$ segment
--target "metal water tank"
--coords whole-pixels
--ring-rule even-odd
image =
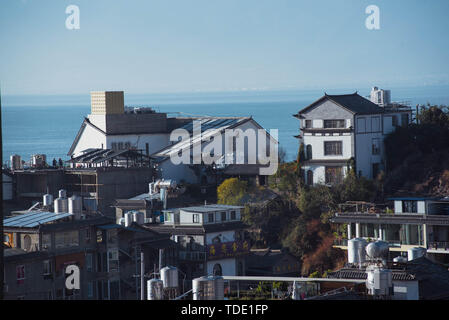
[[[68,211],[68,199],[66,198],[58,198],[54,200],[54,212],[57,213],[67,213]]]
[[[75,219],[80,219],[82,212],[82,198],[78,196],[74,195],[72,197],[68,198],[68,212],[73,214],[75,217]]]
[[[197,278],[192,281],[193,293],[193,300],[224,300],[224,281],[222,277],[218,276],[205,276],[203,277]]]
[[[356,238],[348,240],[348,263],[354,263],[352,264],[363,263],[365,260],[365,247],[367,243],[365,239],[361,238]]]
[[[426,249],[421,247],[415,247],[407,250],[408,257],[408,261],[414,260],[423,256],[426,254]]]
[[[67,191],[64,189],[60,189],[58,192],[59,197],[62,198],[67,198]]]
[[[369,243],[366,247],[366,252],[367,256],[371,259],[381,259],[386,260],[388,257],[389,249],[389,245],[387,242],[378,240],[378,241],[373,242]]]
[[[367,274],[366,287],[370,295],[388,296],[393,294],[392,271],[390,270],[381,268],[377,266],[369,266],[366,270]]]
[[[147,281],[147,300],[162,300],[163,298],[163,291],[164,287],[163,285],[163,281],[159,279],[152,279]]]
[[[14,170],[18,170],[22,169],[22,167],[21,156],[16,154],[10,156],[11,169]]]
[[[45,206],[49,206],[53,204],[53,196],[50,194],[45,194],[43,197],[43,205]]]
[[[140,225],[144,224],[144,213],[142,212],[137,211],[133,213],[133,222],[134,222]]]
[[[125,223],[125,227],[127,227],[131,226],[131,225],[133,221],[133,214],[132,212],[129,212],[125,213],[125,218],[124,216]]]
[[[73,197],[68,198],[68,205],[69,213],[74,213],[72,214],[78,213],[82,213],[82,198],[76,195],[71,196]]]
[[[393,261],[394,262],[399,263],[403,263],[407,262],[407,258],[402,256],[398,256],[394,258]]]
[[[163,282],[164,288],[177,288],[179,279],[178,278],[178,269],[175,267],[169,266],[167,266],[161,269],[161,278]]]

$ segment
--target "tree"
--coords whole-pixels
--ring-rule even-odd
[[[218,203],[220,204],[235,205],[239,205],[242,198],[247,190],[247,181],[241,181],[237,178],[230,178],[225,180],[224,180],[222,184],[217,188],[217,193]]]
[[[432,106],[428,103],[427,107],[421,105],[421,111],[417,115],[418,123],[425,125],[435,125],[443,127],[449,127],[449,110],[447,106]]]

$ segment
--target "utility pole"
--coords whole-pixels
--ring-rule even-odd
[[[3,282],[5,277],[4,276],[4,255],[3,234],[4,236],[3,227],[3,216],[4,218],[3,205],[0,209],[0,234],[2,237],[2,241],[0,244],[0,300],[3,300],[4,284]],[[2,162],[2,166],[3,166],[3,162],[2,141],[2,127],[1,122],[2,124],[1,117],[2,110],[1,105],[1,83],[0,85],[0,158]],[[2,173],[1,181],[0,194],[0,198],[3,199],[3,175]]]
[[[145,290],[144,281],[144,274],[145,266],[144,257],[144,253],[142,249],[141,250],[141,254],[140,252],[141,258],[141,270],[140,274],[141,286],[141,300],[145,300],[144,295]]]

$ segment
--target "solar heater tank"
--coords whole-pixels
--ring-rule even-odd
[[[220,276],[206,276],[197,278],[192,281],[193,293],[193,300],[224,300],[224,279]]]
[[[74,195],[68,199],[68,212],[73,214],[74,216],[75,214],[75,218],[79,219],[81,217],[82,209],[82,201],[81,197]]]
[[[54,202],[54,212],[57,213],[67,213],[68,211],[68,199],[59,197],[60,198],[55,199]]]
[[[43,197],[43,205],[46,206],[51,206],[53,203],[53,196],[50,194],[45,194]]]

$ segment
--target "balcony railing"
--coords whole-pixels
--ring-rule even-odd
[[[449,251],[449,242],[444,242],[435,241],[431,242],[428,242],[427,249],[432,250],[442,250]]]
[[[180,260],[189,261],[205,261],[206,259],[206,252],[196,251],[179,251],[179,258]]]

